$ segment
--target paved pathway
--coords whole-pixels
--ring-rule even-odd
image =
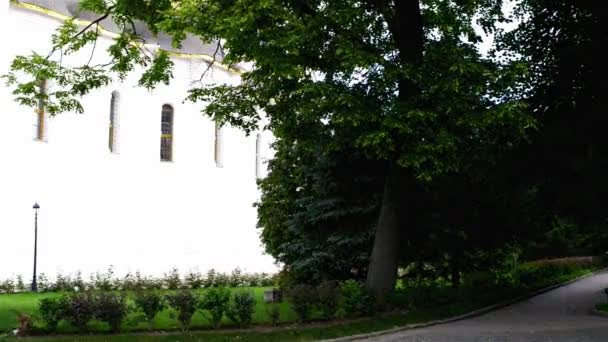
[[[446,324],[425,328],[410,330],[369,339],[366,341],[389,342],[397,341],[412,342],[565,342],[608,342],[608,317],[601,317],[590,315],[589,311],[596,303],[607,300],[603,290],[608,284],[608,272],[604,272],[507,307],[473,318]]]

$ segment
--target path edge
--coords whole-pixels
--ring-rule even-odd
[[[608,267],[606,267],[559,284],[552,285],[512,299],[507,300],[460,315],[444,319],[436,320],[420,323],[409,324],[402,326],[385,330],[331,339],[321,340],[321,342],[341,342],[354,341],[369,338],[377,337],[393,333],[409,330],[422,328],[449,323],[482,315],[486,313],[500,309],[528,299],[561,287],[566,286],[586,278],[594,276],[608,271]]]

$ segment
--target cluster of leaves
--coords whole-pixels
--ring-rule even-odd
[[[81,273],[77,272],[74,276],[63,274],[57,274],[54,281],[50,281],[44,273],[37,275],[38,292],[70,292],[88,290],[111,291],[134,291],[168,289],[193,289],[217,287],[244,287],[275,286],[277,281],[276,275],[264,273],[243,273],[238,267],[228,274],[211,269],[205,274],[195,270],[189,272],[182,277],[177,269],[173,269],[160,278],[144,276],[138,271],[134,274],[128,273],[121,278],[115,276],[113,268],[111,266],[107,271],[91,274],[88,281],[83,280]],[[6,279],[0,283],[0,293],[10,293],[24,291],[26,287],[21,276],[18,276],[14,279]]]
[[[293,287],[288,290],[287,295],[288,299],[300,322],[304,322],[309,321],[314,310],[320,311],[322,319],[329,320],[339,317],[341,318],[348,317],[355,317],[371,315],[375,312],[375,303],[373,294],[359,281],[350,279],[342,282],[329,281],[323,282],[316,287],[305,284],[300,284]]]

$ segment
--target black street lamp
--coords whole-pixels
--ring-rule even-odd
[[[40,207],[37,202],[33,205],[33,208],[35,212],[35,234],[34,255],[34,260],[33,277],[31,287],[31,291],[33,292],[37,292],[37,271],[36,267],[37,265],[37,223],[38,211]]]

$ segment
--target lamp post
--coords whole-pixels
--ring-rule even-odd
[[[33,292],[37,292],[37,223],[38,211],[40,208],[39,204],[36,202],[33,206],[33,208],[35,212],[35,234],[34,255],[34,260],[33,277],[31,287],[31,291]]]

